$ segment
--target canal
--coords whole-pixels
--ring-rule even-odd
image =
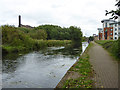
[[[3,71],[2,76],[2,84],[3,88],[55,88],[56,86],[62,78],[72,65],[76,62],[79,57],[79,55],[83,53],[88,45],[87,41],[82,43],[82,48],[76,48],[72,49],[72,48],[67,49],[64,47],[49,47],[45,49],[39,51],[35,51],[24,55],[22,55],[15,59],[3,58],[3,63],[2,67]]]

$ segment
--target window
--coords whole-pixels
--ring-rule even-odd
[[[114,27],[112,26],[114,25],[110,24],[109,23],[110,27]]]
[[[104,31],[107,32],[107,29]]]
[[[113,29],[109,29],[112,31],[113,31]]]
[[[111,35],[113,35],[112,32]]]
[[[117,33],[114,34],[117,35]]]
[[[112,36],[111,39],[113,39]]]
[[[115,31],[117,31],[117,28],[115,28]]]
[[[115,27],[117,27],[117,24],[115,24]]]
[[[105,23],[105,27],[107,27],[107,23]]]
[[[117,37],[114,38],[117,39]]]
[[[105,39],[107,39],[107,28],[105,31]]]

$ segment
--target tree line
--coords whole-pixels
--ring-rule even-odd
[[[8,25],[4,25],[3,27],[2,25],[2,49],[5,49],[2,51],[18,51],[28,49],[32,50],[36,49],[36,50],[43,47],[52,46],[66,45],[67,43],[69,44],[72,40],[72,46],[77,47],[81,46],[83,37],[82,38],[82,33],[80,28],[73,26],[68,27],[70,28],[63,28],[59,26],[53,25],[43,25],[33,28],[17,27]]]
[[[41,25],[37,27],[35,27],[35,30],[45,30],[47,34],[47,38],[45,39],[50,40],[70,40],[78,38],[76,37],[81,37],[82,39],[82,33],[80,28],[73,26],[71,26],[68,28],[63,27],[63,28],[59,26],[55,25]],[[73,35],[76,34],[78,35]]]
[[[3,41],[3,45],[5,42],[9,42],[10,38],[12,41],[13,37],[16,38],[21,38],[18,36],[27,36],[33,39],[42,40],[78,40],[82,41],[82,33],[80,28],[73,26],[71,26],[68,28],[63,27],[63,28],[59,26],[55,25],[41,25],[32,29],[33,28],[29,29],[31,28],[17,27],[5,25],[3,27],[2,25],[2,30],[3,36],[2,34]],[[16,36],[13,35],[16,34]]]

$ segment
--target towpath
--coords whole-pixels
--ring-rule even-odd
[[[96,83],[95,84],[96,89],[97,88],[118,88],[118,62],[112,58],[106,50],[101,46],[94,42],[91,43],[93,43],[93,47],[91,47],[88,53],[90,57],[90,63],[92,64],[93,68],[94,72],[95,70],[94,79]]]

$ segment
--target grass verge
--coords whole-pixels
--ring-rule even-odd
[[[83,54],[74,65],[70,68],[69,73],[71,71],[72,72],[79,73],[79,77],[75,78],[70,78],[66,80],[62,88],[93,88],[94,84],[93,85],[94,81],[92,80],[93,74],[93,72],[92,67],[89,61],[89,57],[88,52],[89,48],[93,45],[91,42]]]
[[[102,47],[106,49],[110,54],[110,55],[116,59],[116,60],[120,61],[120,54],[119,56],[120,52],[119,50],[120,50],[119,48],[120,46],[118,43],[120,41],[116,40],[118,41],[108,40],[97,40],[99,41],[94,41],[97,43],[101,45],[102,45]]]

